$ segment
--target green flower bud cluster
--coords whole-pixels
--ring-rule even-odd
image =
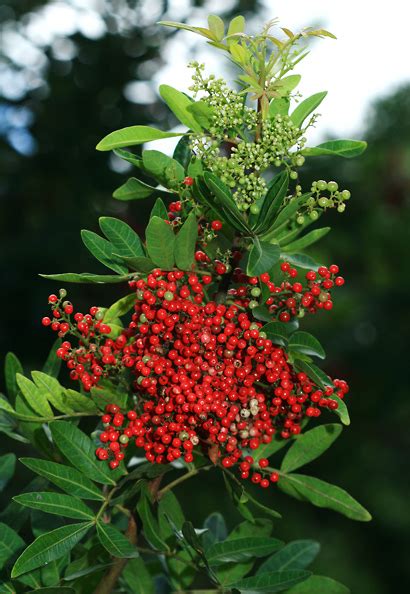
[[[192,62],[188,65],[195,70],[192,76],[193,84],[189,89],[194,92],[195,98],[198,93],[205,95],[200,98],[204,101],[212,108],[213,114],[209,131],[212,137],[221,141],[227,140],[232,137],[234,138],[244,130],[254,130],[257,124],[257,114],[254,110],[244,105],[244,96],[229,88],[225,80],[221,78],[216,78],[214,74],[207,77],[202,76],[205,65],[197,62]]]

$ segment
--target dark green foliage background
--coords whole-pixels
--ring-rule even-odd
[[[410,223],[410,84],[377,99],[368,115],[363,136],[370,146],[363,157],[350,161],[322,158],[308,161],[304,176],[307,185],[312,179],[335,179],[353,193],[345,216],[329,213],[326,223],[333,225],[333,232],[311,253],[327,264],[338,262],[348,282],[338,294],[332,315],[318,316],[308,322],[328,351],[327,370],[337,377],[346,377],[351,385],[350,407],[352,424],[328,454],[312,464],[312,474],[344,486],[370,510],[375,520],[370,524],[353,523],[333,513],[295,502],[270,490],[263,497],[275,499],[274,505],[285,517],[277,526],[277,536],[286,540],[311,537],[322,542],[322,551],[314,570],[338,578],[356,593],[389,594],[410,587],[408,534],[410,526],[408,449],[409,445],[409,393],[407,377],[409,312],[408,228]],[[174,122],[162,104],[138,105],[127,102],[121,91],[126,83],[136,79],[137,66],[154,59],[161,65],[161,46],[170,31],[136,27],[125,35],[111,32],[95,42],[79,35],[73,38],[80,51],[69,67],[47,52],[50,63],[46,75],[49,91],[45,98],[32,93],[18,103],[30,108],[35,116],[30,130],[38,144],[38,151],[31,157],[20,156],[0,137],[1,312],[1,359],[9,349],[17,353],[28,369],[40,366],[54,338],[40,326],[40,318],[47,313],[47,294],[59,287],[38,278],[37,272],[83,271],[103,272],[81,244],[80,228],[95,229],[99,214],[121,217],[137,229],[143,229],[146,213],[141,203],[128,205],[111,200],[110,192],[127,178],[109,169],[108,155],[94,152],[95,143],[107,133],[122,126],[155,122],[164,129]],[[207,488],[203,489],[203,478],[195,479],[177,493],[185,504],[188,518],[198,525],[209,512],[220,509],[234,522],[233,511],[215,474],[209,473]],[[78,286],[71,288],[70,297],[80,309],[92,304],[106,305],[119,296],[117,287]],[[42,2],[16,2],[4,1],[0,18],[17,21]],[[250,11],[256,16],[260,7],[258,1],[244,0],[236,3],[234,13]],[[15,481],[4,494],[8,497],[27,481],[21,466]],[[1,453],[21,449],[20,444],[1,438]],[[207,1],[193,4],[207,8]]]

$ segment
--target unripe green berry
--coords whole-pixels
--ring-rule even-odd
[[[252,323],[249,328],[251,330],[258,330],[258,325],[256,323]]]
[[[122,444],[127,444],[129,441],[129,437],[126,435],[124,434],[119,437],[119,442]]]
[[[172,301],[174,297],[174,294],[172,292],[168,291],[166,291],[164,295],[164,299],[167,301]]]
[[[66,289],[62,288],[59,291],[59,295],[61,299],[63,299],[67,296],[67,292]]]
[[[318,205],[323,208],[324,208],[328,206],[328,199],[325,197],[320,197],[318,201]]]
[[[255,215],[259,214],[260,210],[260,207],[257,205],[256,204],[252,204],[250,208],[250,212]]]
[[[104,317],[104,312],[100,310],[95,314],[95,318],[97,321],[101,321]]]
[[[341,196],[343,200],[346,200],[350,199],[351,195],[350,191],[348,190],[344,190],[341,192]]]
[[[258,287],[254,287],[251,291],[252,298],[253,297],[259,297],[261,293],[261,291]]]
[[[338,208],[337,206],[337,210],[339,213],[343,213],[345,211],[346,205],[344,204],[339,204]]]
[[[312,210],[309,214],[310,219],[314,221],[315,221],[319,218],[319,214],[316,210]]]
[[[330,192],[334,192],[338,190],[338,186],[337,182],[333,181],[331,181],[327,183],[327,188]]]
[[[249,303],[249,308],[252,309],[256,308],[259,304],[257,301],[253,300],[252,299]]]
[[[296,220],[297,224],[302,225],[303,225],[305,221],[305,217],[303,215],[299,215]]]
[[[290,179],[295,180],[297,179],[298,175],[296,171],[291,171],[290,174]]]
[[[316,183],[317,189],[321,191],[326,190],[327,188],[327,182],[323,180],[318,180]]]
[[[295,163],[296,161],[296,166],[300,167],[303,166],[304,162],[305,162],[305,158],[301,155],[297,157]]]

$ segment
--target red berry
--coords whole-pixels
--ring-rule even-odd
[[[220,231],[222,228],[222,222],[219,220],[213,220],[211,223],[211,228],[215,231]]]
[[[184,184],[188,186],[192,186],[194,182],[194,179],[192,177],[186,176],[184,180]]]

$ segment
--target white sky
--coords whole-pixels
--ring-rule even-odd
[[[391,93],[401,82],[410,81],[410,62],[409,39],[410,3],[406,0],[390,0],[386,2],[378,0],[265,0],[266,12],[265,21],[278,16],[281,25],[293,29],[319,24],[337,35],[338,40],[326,39],[316,41],[309,56],[294,71],[302,75],[302,82],[297,89],[305,96],[326,89],[329,94],[320,107],[321,116],[316,130],[310,131],[309,143],[319,142],[327,131],[344,139],[353,136],[359,137],[372,99]],[[182,66],[188,47],[194,44],[198,51],[197,59],[208,62],[208,70],[221,73],[221,57],[215,49],[206,46],[205,39],[182,31],[178,39],[170,43],[169,52],[173,59],[166,68],[158,73],[155,83],[167,83],[185,90],[189,84],[189,72]],[[190,24],[205,25],[202,15],[199,20],[192,18]]]

